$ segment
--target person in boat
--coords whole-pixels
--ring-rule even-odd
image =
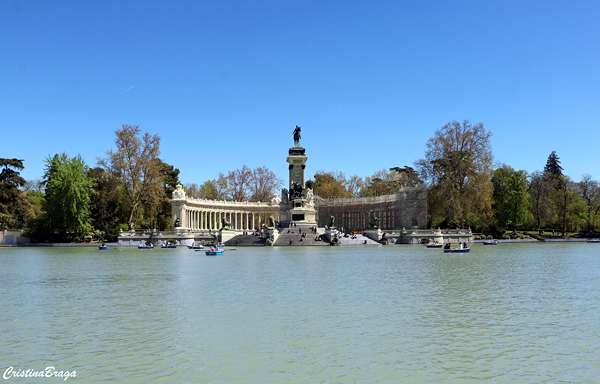
[[[463,244],[461,243],[459,243],[459,249],[463,250],[461,249],[463,249]]]
[[[450,243],[447,243],[444,247],[444,249],[451,249],[451,247]]]
[[[466,242],[464,242],[463,247],[463,249],[467,249],[468,247]]]

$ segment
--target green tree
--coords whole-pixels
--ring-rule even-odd
[[[514,227],[520,226],[524,224],[528,218],[529,212],[528,179],[526,171],[522,170],[517,171],[508,165],[504,164],[493,172],[491,180],[493,187],[493,207],[497,221],[500,226],[505,228],[510,225]]]
[[[62,234],[70,232],[80,235],[92,230],[91,219],[91,211],[92,205],[91,196],[95,194],[95,180],[87,176],[88,168],[80,156],[71,158],[64,153],[46,158],[46,167],[44,178],[46,194],[45,199],[45,209],[51,228]]]
[[[158,164],[155,160],[160,154],[160,137],[156,135],[151,135],[147,132],[142,135],[139,126],[123,124],[121,129],[115,131],[116,137],[115,141],[116,151],[109,149],[107,152],[108,158],[98,158],[98,164],[117,180],[124,193],[128,207],[128,212],[127,224],[131,223],[144,201],[153,200],[152,193],[161,182]]]
[[[328,172],[321,170],[314,175],[314,181],[309,179],[306,183],[306,188],[312,188],[314,194],[324,199],[335,198],[343,198],[352,197],[351,193],[347,189],[345,185],[347,181],[343,172]]]
[[[486,226],[491,215],[491,200],[493,191],[490,179],[493,158],[490,141],[492,133],[485,130],[483,123],[472,124],[466,119],[462,124],[456,121],[450,122],[435,132],[434,136],[428,140],[425,158],[415,162],[421,178],[423,178],[436,200],[437,214],[445,218],[449,222],[456,222],[462,229],[467,222],[471,225],[481,224]]]
[[[116,179],[109,174],[106,170],[100,167],[96,167],[88,170],[88,177],[95,179],[95,184],[94,189],[96,193],[92,195],[92,208],[91,212],[92,224],[94,228],[105,231],[112,231],[117,230],[118,222],[126,222],[128,212],[122,208],[120,201],[122,194],[122,190]]]
[[[577,185],[573,183],[569,176],[564,175],[557,178],[557,187],[554,193],[554,202],[560,225],[563,235],[565,235],[568,229],[578,229],[584,222],[587,212],[585,201],[581,198]]]
[[[543,173],[539,171],[535,171],[530,176],[528,190],[530,202],[530,210],[537,224],[537,229],[541,230],[543,225],[545,225],[550,222],[553,216],[553,213],[551,201],[552,187]]]
[[[174,191],[175,191],[177,185],[180,184],[179,177],[180,171],[172,165],[165,163],[161,159],[156,159],[161,176],[163,193],[162,194],[162,199],[160,203],[160,209],[156,218],[156,221],[160,230],[163,231],[168,227],[170,228],[172,211],[170,200]]]
[[[588,231],[592,231],[592,226],[596,226],[596,220],[598,212],[600,209],[600,183],[597,181],[592,179],[592,175],[586,174],[582,176],[582,180],[578,184],[579,191],[581,198],[585,201],[587,208]]]
[[[26,185],[25,179],[20,176],[20,171],[24,169],[23,160],[16,159],[0,158],[0,227],[12,226],[13,227],[22,227],[27,221],[30,208],[24,192],[20,191],[20,187]]]
[[[185,186],[186,194],[191,197],[212,200],[230,200],[231,191],[229,191],[227,180],[221,172],[218,179],[208,180],[199,186],[196,184],[188,184]]]

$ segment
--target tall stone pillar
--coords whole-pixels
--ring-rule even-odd
[[[307,190],[305,184],[306,180],[305,173],[307,158],[304,148],[300,145],[298,140],[293,147],[289,149],[289,154],[286,160],[288,164],[289,174],[289,195],[287,197],[282,197],[284,202],[287,201],[287,204],[281,204],[280,213],[279,215],[281,223],[288,224],[293,221],[298,224],[312,225],[316,225],[316,212],[313,199],[312,190]]]

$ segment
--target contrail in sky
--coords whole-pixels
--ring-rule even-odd
[[[126,92],[130,90],[136,86],[134,85],[130,87],[120,93],[121,94]]]

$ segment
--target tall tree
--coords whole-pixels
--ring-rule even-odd
[[[528,190],[530,201],[530,209],[537,224],[537,229],[541,230],[543,225],[550,221],[553,215],[553,208],[551,204],[551,200],[552,188],[550,184],[543,173],[539,171],[535,171],[530,176]]]
[[[490,177],[493,158],[490,141],[492,133],[484,129],[483,123],[472,124],[466,119],[462,124],[456,121],[450,122],[435,132],[435,136],[428,140],[425,158],[414,162],[420,175],[429,186],[445,195],[445,199],[437,202],[443,204],[440,208],[447,221],[455,221],[459,223],[460,227],[464,227],[465,222],[482,222],[491,215],[491,206],[492,188]]]
[[[229,171],[226,177],[228,184],[229,189],[231,192],[231,197],[233,201],[248,201],[250,196],[250,185],[252,177],[252,170],[248,166],[244,165],[241,169],[238,169],[233,171]]]
[[[115,131],[116,137],[115,141],[116,151],[109,149],[107,152],[108,158],[98,158],[98,164],[105,169],[118,180],[127,198],[129,208],[128,223],[132,222],[143,201],[151,198],[151,194],[161,182],[160,175],[160,170],[155,160],[160,154],[160,137],[156,135],[151,135],[146,131],[142,136],[139,126],[123,124],[121,129]]]
[[[91,219],[91,196],[96,193],[94,189],[95,181],[87,176],[88,169],[81,157],[77,156],[72,158],[64,154],[46,158],[46,167],[44,178],[46,192],[45,209],[52,229],[57,230],[63,234],[70,230],[78,235],[92,230]]]
[[[25,195],[19,188],[24,186],[26,182],[24,178],[20,176],[20,171],[24,169],[23,160],[16,159],[0,158],[0,215],[0,228],[9,224],[16,227],[21,227],[26,221],[28,217],[29,205]]]
[[[166,226],[170,226],[171,220],[171,206],[170,199],[172,199],[172,195],[175,190],[177,185],[180,183],[179,178],[180,171],[172,165],[165,163],[161,159],[156,159],[161,175],[163,193],[162,194],[162,199],[160,203],[160,209],[155,219],[157,224],[161,231],[165,230]]]
[[[351,197],[359,197],[360,191],[363,189],[364,185],[364,180],[360,177],[358,175],[354,175],[352,176],[346,180],[346,184],[345,186],[348,192],[350,193]]]
[[[529,206],[528,183],[527,173],[523,170],[517,171],[505,164],[504,164],[493,172],[491,180],[493,187],[493,206],[495,213],[496,220],[501,227],[506,227],[510,225],[514,227],[523,225],[527,219]]]
[[[328,172],[321,170],[314,175],[314,181],[312,180],[307,181],[306,186],[308,188],[312,188],[315,195],[317,195],[324,199],[333,198],[343,198],[352,197],[352,196],[345,186],[346,182],[345,176],[343,172]]]
[[[110,229],[116,229],[118,223],[120,222],[121,216],[124,216],[122,223],[126,221],[128,212],[123,213],[121,209],[120,198],[123,194],[117,179],[113,177],[104,169],[100,167],[96,167],[88,170],[88,176],[96,181],[94,189],[97,193],[92,196],[92,207],[91,211],[92,225],[97,229],[105,230]]]
[[[597,181],[592,179],[592,175],[586,174],[582,176],[582,180],[578,184],[579,192],[581,197],[585,202],[587,206],[588,227],[588,231],[592,230],[592,225],[595,225],[596,217],[600,208],[600,183]]]
[[[556,151],[552,151],[547,160],[547,162],[544,168],[544,173],[548,173],[554,176],[561,176],[563,175],[562,171],[563,169],[561,165],[560,167],[560,158],[557,156]]]
[[[250,201],[267,201],[283,186],[283,180],[274,173],[274,172],[263,166],[253,169],[249,183]]]
[[[558,216],[558,221],[563,234],[570,228],[574,229],[584,222],[586,211],[585,203],[580,195],[576,184],[572,182],[569,176],[564,175],[557,178],[558,186],[554,194],[554,202]]]

